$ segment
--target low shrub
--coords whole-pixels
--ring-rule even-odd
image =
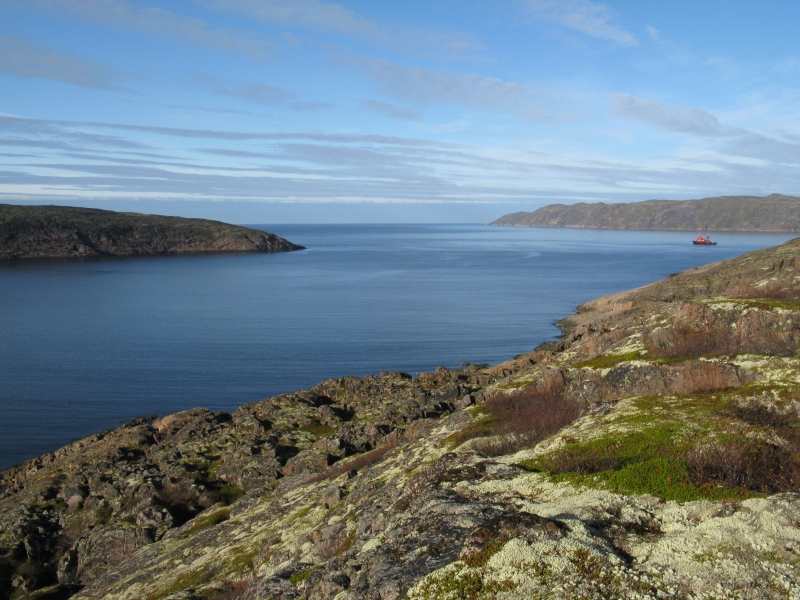
[[[780,446],[763,441],[745,438],[719,441],[692,449],[683,457],[688,469],[692,482],[698,485],[736,487],[759,493],[773,494],[782,492],[797,491],[800,486],[800,448],[795,440]]]
[[[471,425],[454,434],[451,440],[457,445],[476,438],[488,438],[474,443],[475,449],[487,456],[498,456],[512,453],[535,444],[575,421],[580,415],[580,409],[578,404],[557,391],[541,391],[531,385],[516,392],[497,395],[487,400],[483,405],[485,416],[477,420]]]

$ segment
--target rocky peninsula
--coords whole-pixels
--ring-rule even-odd
[[[0,204],[0,260],[34,258],[74,258],[81,257],[240,252],[279,252],[303,248],[271,233],[209,220],[116,212],[96,209],[56,206],[25,206]]]
[[[439,368],[415,378],[395,371],[362,378],[344,377],[216,414],[200,408],[158,418],[151,415],[88,437],[0,474],[0,597],[16,599],[328,599],[333,600],[597,598],[792,598],[800,596],[800,355],[800,238],[779,246],[687,271],[651,285],[593,300],[562,321],[563,337],[500,365]]]
[[[650,200],[639,202],[607,204],[601,203],[554,204],[545,206],[533,212],[519,212],[506,215],[488,224],[505,226],[651,230],[681,230],[696,231],[704,229],[715,231],[782,232],[800,232],[800,197],[773,194],[765,197],[743,196],[726,196],[684,201],[664,200]]]

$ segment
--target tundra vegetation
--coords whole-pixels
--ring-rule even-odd
[[[2,473],[0,504],[0,592],[5,598],[214,599],[319,598],[341,600],[531,598],[800,598],[800,290],[800,239],[775,248],[690,270],[649,286],[593,300],[561,322],[564,337],[498,366],[471,365],[412,376],[390,372],[362,378],[345,377],[221,413],[195,409],[157,419],[151,416],[79,441]]]

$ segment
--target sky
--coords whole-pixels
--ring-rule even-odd
[[[0,203],[59,204],[212,218],[239,223],[425,222],[476,223],[555,202],[619,202],[780,193],[800,196],[800,1],[748,1],[432,0],[403,2],[293,0],[0,0]]]

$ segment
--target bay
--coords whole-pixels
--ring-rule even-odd
[[[717,247],[693,247],[693,233],[514,228],[462,225],[258,225],[308,249],[293,253],[179,256],[51,261],[0,262],[0,469],[57,448],[74,439],[150,414],[162,415],[198,406],[229,411],[244,403],[312,385],[326,378],[397,370],[417,374],[440,366],[457,367],[464,361],[496,364],[559,336],[555,321],[569,314],[579,304],[602,295],[646,284],[683,269],[781,243],[794,235],[717,233]]]

